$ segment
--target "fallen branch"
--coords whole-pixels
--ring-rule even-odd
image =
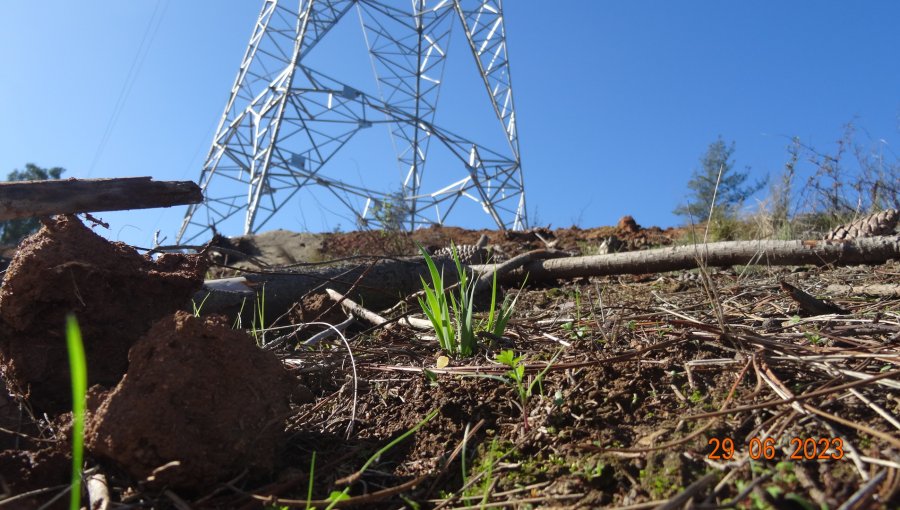
[[[77,179],[12,182],[0,183],[0,220],[52,215],[151,208],[200,203],[203,199],[199,186],[192,181],[153,181],[151,177],[129,177],[105,179]]]
[[[206,281],[203,289],[194,296],[194,303],[203,303],[201,314],[224,313],[230,316],[236,316],[242,308],[244,314],[252,313],[252,306],[245,306],[253,300],[252,292],[265,293],[266,324],[271,323],[288,310],[307,293],[323,291],[326,287],[359,302],[363,302],[371,309],[382,309],[392,306],[405,296],[421,289],[421,278],[430,275],[422,257],[403,259],[382,259],[372,263],[354,264],[345,263],[317,268],[306,268],[301,272],[247,273],[238,279],[223,284],[216,280]],[[455,268],[448,258],[435,259],[439,270],[443,269],[448,286],[456,282]]]
[[[602,255],[534,261],[524,266],[522,274],[529,273],[532,280],[563,279],[618,274],[644,274],[697,268],[701,264],[705,266],[760,265],[824,265],[879,264],[900,256],[900,238],[896,236],[858,239],[853,241],[782,241],[768,240],[723,242]],[[487,265],[480,267],[484,271],[491,271],[499,265]]]
[[[331,299],[340,303],[343,309],[354,316],[375,326],[381,326],[391,321],[363,307],[351,299],[329,288],[325,291]],[[428,329],[432,328],[432,324],[427,320],[410,317],[403,317],[398,322],[415,329]]]
[[[825,315],[832,314],[845,315],[851,313],[833,304],[819,299],[784,281],[780,281],[781,288],[799,305],[801,310],[811,315]]]
[[[754,264],[775,265],[878,264],[893,258],[900,258],[900,237],[881,237],[860,239],[853,241],[742,241],[713,243],[593,256],[551,258],[545,257],[560,257],[560,252],[547,251],[529,252],[504,263],[470,266],[480,275],[478,285],[483,288],[489,285],[493,271],[498,271],[498,280],[519,281],[528,273],[530,281],[560,279],[617,274],[643,274],[697,268],[700,264],[707,266],[724,266]],[[421,289],[421,278],[430,275],[422,257],[401,259],[382,259],[372,264],[344,264],[295,272],[263,273],[246,273],[236,292],[222,291],[226,286],[207,281],[206,289],[195,296],[194,301],[199,304],[210,294],[201,312],[236,314],[247,297],[247,289],[265,290],[267,323],[285,312],[304,295],[328,287],[375,310],[388,308],[407,296]],[[435,260],[448,288],[456,283],[456,270],[451,260],[441,257]],[[510,272],[503,278],[505,270]]]
[[[533,250],[514,257],[507,261],[498,264],[482,265],[479,266],[475,265],[469,267],[481,274],[476,283],[476,292],[489,288],[492,284],[494,274],[496,273],[498,280],[502,279],[508,274],[519,268],[537,261],[556,258],[569,257],[569,254],[563,251],[555,250]]]

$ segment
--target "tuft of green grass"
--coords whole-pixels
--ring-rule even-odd
[[[452,256],[458,275],[458,292],[448,294],[443,274],[438,271],[433,259],[421,246],[419,248],[425,259],[432,281],[430,286],[423,278],[422,282],[425,298],[419,298],[420,306],[432,324],[441,348],[448,353],[457,357],[469,357],[473,355],[477,346],[474,317],[474,295],[476,288],[476,280],[471,278],[463,267],[455,246],[451,243]]]
[[[432,287],[423,278],[421,279],[425,296],[419,298],[420,307],[431,322],[440,346],[445,351],[452,354],[456,352],[456,341],[455,330],[451,319],[449,303],[445,291],[443,274],[439,273],[433,260],[424,248],[420,246],[420,250],[424,257],[432,280]]]
[[[192,303],[193,313],[194,317],[200,317],[202,309],[206,301],[212,293],[208,292],[204,297],[198,305],[195,300],[192,299]]]
[[[493,275],[491,293],[491,301],[488,318],[484,329],[491,333],[496,337],[501,337],[505,331],[509,321],[513,314],[517,300],[522,290],[527,282],[527,275],[523,282],[519,293],[512,299],[507,295],[504,299],[499,311],[495,312],[496,308],[496,301],[498,285],[497,284],[497,275],[495,271]]]
[[[518,297],[510,299],[508,295],[498,310],[497,305],[497,274],[493,273],[491,303],[487,321],[477,325],[474,319],[474,304],[478,278],[472,278],[462,264],[455,245],[451,242],[451,251],[458,277],[458,284],[455,292],[448,292],[443,274],[439,272],[431,256],[419,245],[420,251],[425,259],[431,278],[431,284],[421,279],[425,296],[419,298],[420,306],[432,325],[441,348],[449,354],[458,357],[471,357],[477,348],[477,330],[485,330],[497,337],[502,336],[513,314]]]
[[[477,348],[477,341],[473,316],[474,310],[474,297],[476,289],[476,279],[469,278],[468,273],[463,267],[455,246],[451,241],[451,254],[457,270],[459,282],[458,293],[450,293],[450,301],[454,312],[456,331],[456,347],[460,356],[467,357],[472,356]]]
[[[83,458],[84,428],[87,386],[87,364],[80,329],[75,315],[70,313],[66,318],[66,335],[71,377],[73,422],[72,427],[72,470],[70,496],[70,510],[76,510],[80,509],[81,493],[81,479]]]

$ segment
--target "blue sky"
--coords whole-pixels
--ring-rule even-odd
[[[507,0],[504,5],[529,214],[542,225],[588,227],[614,224],[621,215],[630,214],[642,225],[672,226],[682,221],[670,212],[685,197],[687,181],[710,142],[720,136],[736,143],[735,162],[756,178],[782,171],[790,137],[799,136],[804,142],[829,152],[850,120],[867,132],[861,136],[874,149],[900,153],[900,2],[888,0],[850,2],[827,0],[733,2],[719,1],[589,1],[547,2]],[[0,175],[29,163],[66,167],[65,177],[153,176],[157,180],[197,179],[259,9],[260,2],[212,0],[151,0],[68,2],[60,1],[3,2],[0,6],[0,58],[4,69],[0,85]],[[155,229],[172,239],[184,213],[182,208],[100,214],[111,226],[108,237],[147,247]],[[315,212],[292,211],[268,226],[318,231],[352,227],[348,221],[316,208]],[[328,46],[329,53],[352,52],[366,58],[356,39]],[[448,93],[437,112],[461,109],[460,101]],[[459,218],[462,226],[482,226],[484,218]],[[366,154],[348,156],[363,167],[369,162]]]

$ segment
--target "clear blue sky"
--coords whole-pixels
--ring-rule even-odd
[[[632,214],[641,225],[671,226],[681,221],[670,212],[684,198],[687,180],[710,142],[720,136],[735,143],[737,168],[750,167],[753,177],[778,174],[787,158],[785,150],[791,136],[829,152],[849,120],[866,130],[874,147],[900,154],[900,2],[892,0],[844,1],[829,0],[695,1],[586,0],[562,2],[507,0],[504,5],[529,211],[541,224],[595,226],[614,224],[621,215]],[[28,163],[66,167],[65,177],[152,176],[158,180],[197,179],[261,3],[248,0],[148,0],[75,2],[36,1],[0,3],[0,118],[0,176]],[[107,237],[146,246],[157,229],[172,239],[183,215],[184,208],[100,214],[113,225]],[[296,214],[270,226],[314,230],[350,228],[346,220],[321,213],[298,224]],[[440,107],[451,111],[460,106],[442,102]]]

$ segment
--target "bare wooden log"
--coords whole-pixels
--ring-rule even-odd
[[[374,310],[379,310],[392,306],[405,296],[421,289],[421,277],[430,281],[429,271],[422,257],[398,259],[376,259],[370,262],[351,264],[344,263],[294,272],[262,273],[247,273],[242,276],[243,280],[237,291],[228,290],[213,281],[206,282],[205,287],[193,297],[195,304],[203,303],[201,313],[224,313],[234,317],[241,309],[244,321],[251,321],[254,308],[253,297],[248,298],[247,290],[253,290],[265,296],[266,325],[270,323],[290,309],[293,304],[309,292],[324,292],[327,287]],[[447,287],[457,282],[456,268],[448,258],[440,257],[435,259],[439,271],[443,271]]]
[[[151,208],[200,203],[203,199],[201,189],[192,181],[153,181],[151,177],[127,177],[129,178],[48,180],[40,181],[8,182],[0,183],[0,220],[49,215]]]
[[[892,258],[900,258],[900,238],[860,238],[854,241],[739,241],[582,257],[535,259],[540,256],[552,255],[553,251],[524,255],[515,262],[528,261],[523,267],[507,275],[506,281],[519,280],[528,272],[530,281],[537,279],[547,280],[616,274],[642,274],[696,268],[701,262],[708,266],[755,265],[806,265],[882,263]],[[380,310],[391,306],[404,297],[421,289],[421,278],[431,281],[422,257],[400,259],[384,259],[367,264],[346,264],[306,270],[301,273],[247,274],[243,276],[247,288],[265,293],[266,324],[282,314],[307,293],[331,288],[373,310]],[[245,290],[237,292],[220,291],[208,282],[207,289],[197,294],[194,299],[197,304],[205,301],[201,313],[226,313],[234,315],[242,308],[247,315],[254,307]],[[439,258],[435,261],[446,280],[446,287],[456,283],[456,268],[447,258]],[[484,276],[498,269],[507,271],[511,266],[487,264],[472,267]]]
[[[771,240],[723,242],[603,255],[552,259],[533,261],[522,268],[535,279],[560,279],[617,274],[643,274],[696,268],[700,264],[712,267],[739,265],[826,265],[879,264],[894,258],[900,258],[900,238],[896,236],[858,239],[853,241],[779,241]],[[492,269],[489,264],[481,268],[488,271]]]

